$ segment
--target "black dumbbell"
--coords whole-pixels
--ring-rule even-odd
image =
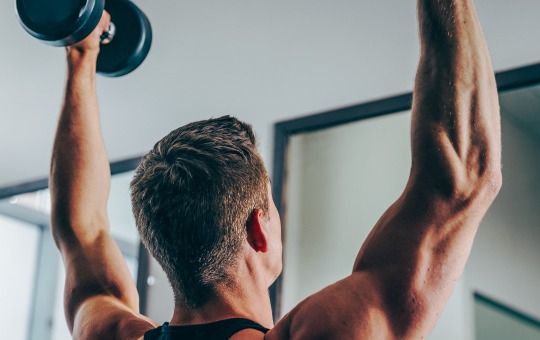
[[[146,16],[135,4],[128,0],[98,0],[16,0],[17,13],[22,26],[31,35],[49,45],[56,46],[68,46],[78,43],[88,36],[97,26],[105,9],[111,16],[111,25],[109,31],[102,35],[102,44],[97,63],[97,72],[103,75],[111,77],[118,77],[126,74],[137,68],[144,60],[149,52],[152,40],[152,31],[150,23]]]

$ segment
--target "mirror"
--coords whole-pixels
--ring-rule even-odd
[[[300,301],[324,287],[350,274],[356,255],[368,233],[382,214],[399,196],[405,187],[411,163],[410,140],[410,110],[382,110],[380,116],[372,115],[365,119],[351,119],[343,124],[321,124],[316,128],[301,127],[302,120],[289,124],[297,130],[289,134],[283,160],[285,178],[281,193],[284,246],[284,270],[279,286],[280,316],[285,314]],[[428,339],[482,339],[475,330],[485,328],[484,320],[489,319],[489,309],[476,307],[475,293],[479,292],[520,313],[533,320],[540,320],[540,269],[540,171],[540,84],[505,91],[500,94],[503,137],[503,188],[480,226],[467,267],[444,312]],[[540,328],[537,328],[536,339],[540,339]]]
[[[42,187],[40,190],[34,190],[0,200],[0,229],[3,235],[0,239],[0,270],[7,275],[0,282],[0,323],[3,327],[2,337],[7,339],[22,340],[72,339],[65,321],[63,302],[65,271],[60,254],[54,243],[50,229],[50,197],[49,190]],[[128,161],[129,167],[116,162],[112,165],[113,173],[108,204],[108,211],[111,224],[111,234],[119,246],[134,280],[146,282],[146,253],[139,253],[139,239],[131,209],[131,203],[129,195],[129,186],[133,173],[132,169],[138,160]],[[145,301],[145,290],[143,285],[141,300]]]
[[[478,294],[474,294],[475,306],[475,332],[477,340],[522,339],[540,339],[540,324],[538,320],[530,317],[505,305],[477,293]]]

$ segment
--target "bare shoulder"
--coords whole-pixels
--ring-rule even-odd
[[[385,311],[384,303],[376,281],[373,277],[365,273],[354,273],[348,277],[331,285],[307,298],[281,319],[265,338],[269,340],[283,339],[356,339],[360,338],[373,339],[389,339],[393,338],[387,311]]]
[[[116,298],[108,296],[94,296],[83,303],[76,314],[72,335],[74,339],[122,339],[131,340],[142,339],[145,332],[159,326],[156,322],[144,316],[133,311]]]

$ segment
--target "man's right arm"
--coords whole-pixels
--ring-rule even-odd
[[[314,338],[418,339],[426,337],[441,313],[466,263],[478,225],[501,186],[500,122],[497,91],[489,53],[477,17],[472,0],[418,0],[418,13],[420,29],[421,55],[414,92],[412,127],[412,166],[409,181],[403,194],[383,215],[366,240],[357,257],[352,275],[312,296],[301,303],[277,325],[274,334],[295,339]]]
[[[100,36],[109,24],[109,16],[105,12],[98,26],[84,41],[67,49],[68,71],[64,103],[58,122],[51,162],[50,184],[52,205],[51,214],[51,227],[54,239],[62,255],[66,270],[64,297],[65,316],[69,330],[75,339],[138,339],[147,330],[155,327],[154,322],[139,314],[139,296],[124,259],[109,231],[107,204],[110,186],[110,167],[101,131],[96,86],[96,66],[100,45]]]

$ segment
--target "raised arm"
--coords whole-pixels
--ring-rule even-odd
[[[375,273],[382,284],[385,307],[389,309],[392,326],[399,336],[418,338],[426,335],[440,315],[466,263],[479,223],[497,194],[502,182],[500,120],[497,90],[490,57],[472,0],[418,0],[421,53],[414,94],[411,137],[412,145],[412,167],[409,182],[403,195],[383,216],[369,237],[357,258],[354,270]]]
[[[361,339],[422,339],[427,335],[440,315],[466,263],[478,225],[501,186],[500,145],[500,123],[497,90],[488,50],[477,17],[472,0],[417,0],[421,45],[421,54],[414,92],[412,123],[412,168],[407,186],[403,194],[384,214],[371,232],[357,256],[351,276],[327,288],[304,301],[287,316],[277,330],[287,329],[293,339],[301,339],[316,335],[320,338]]]
[[[69,328],[75,338],[109,338],[104,334],[99,334],[119,325],[119,320],[130,314],[136,319],[138,311],[138,295],[135,286],[122,255],[109,233],[109,225],[107,213],[107,203],[110,185],[110,168],[101,133],[96,88],[96,64],[101,34],[108,25],[108,15],[105,14],[99,26],[90,37],[78,45],[67,48],[68,72],[64,105],[61,112],[55,137],[51,167],[50,185],[52,200],[52,232],[57,245],[61,251],[66,269],[65,301],[65,313]],[[113,338],[119,334],[108,333]]]

